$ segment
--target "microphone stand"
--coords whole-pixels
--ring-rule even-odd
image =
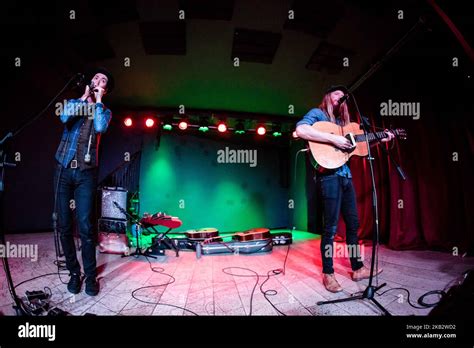
[[[150,257],[151,258],[156,259],[156,257],[149,254],[147,250],[143,251],[140,245],[139,235],[138,228],[135,235],[136,239],[136,248],[134,252],[129,254],[124,254],[121,256],[122,258],[126,257],[133,256],[136,258],[140,256]],[[125,215],[138,226],[142,227],[141,223],[138,219],[134,217],[115,201],[113,201],[113,204]]]
[[[5,245],[4,206],[5,178],[5,168],[10,167],[16,167],[16,164],[7,162],[7,157],[6,153],[7,147],[7,143],[12,141],[14,137],[20,133],[24,129],[31,124],[41,116],[42,116],[57,99],[68,87],[74,79],[80,78],[76,85],[81,84],[83,74],[77,74],[72,77],[69,80],[60,91],[48,104],[45,108],[32,118],[25,122],[13,131],[7,132],[0,142],[0,244]],[[2,261],[6,275],[7,283],[10,293],[14,301],[14,309],[18,315],[31,315],[24,307],[23,301],[18,296],[16,293],[15,286],[12,278],[7,256],[2,257]]]
[[[363,129],[365,136],[365,140],[368,151],[368,157],[370,170],[372,189],[372,200],[373,222],[372,254],[370,272],[369,281],[368,285],[361,295],[356,295],[352,294],[351,297],[328,301],[321,301],[317,302],[317,305],[321,305],[345,302],[356,300],[362,300],[366,299],[372,301],[381,311],[386,316],[391,316],[390,312],[379,302],[375,299],[376,290],[377,291],[386,285],[386,283],[376,286],[373,285],[374,271],[375,266],[378,270],[378,258],[377,261],[377,266],[375,261],[377,256],[376,249],[377,251],[379,240],[379,220],[378,211],[377,196],[373,163],[374,158],[372,157],[368,136],[370,125],[367,119],[360,114],[358,105],[351,92],[350,93],[359,116],[361,120],[361,128]],[[388,153],[384,147],[382,147],[385,154],[390,158],[397,168],[398,172],[404,181],[406,177],[398,164]],[[375,131],[374,134],[379,143],[381,139]]]
[[[0,244],[4,246],[6,245],[4,229],[4,187],[4,183],[5,167],[16,167],[16,164],[7,162],[6,153],[6,141],[11,138],[13,133],[9,132],[0,142],[0,187]],[[5,257],[2,257],[2,261],[7,281],[7,285],[9,289],[11,295],[14,301],[14,305],[13,307],[17,314],[18,315],[27,315],[27,312],[24,310],[22,301],[17,295],[15,289],[8,261],[8,257],[6,254]]]

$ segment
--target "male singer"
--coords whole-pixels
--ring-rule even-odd
[[[321,199],[323,208],[323,228],[321,242],[321,250],[323,274],[323,283],[326,289],[331,292],[340,292],[342,288],[335,277],[333,265],[333,245],[340,213],[341,212],[346,225],[346,241],[350,251],[359,250],[357,231],[359,227],[359,220],[356,202],[356,197],[352,181],[352,175],[348,165],[344,165],[333,170],[326,170],[322,173],[317,173],[316,180],[319,195]],[[350,113],[345,100],[348,94],[347,88],[343,86],[334,86],[327,89],[319,107],[310,110],[297,124],[296,133],[298,137],[310,141],[329,143],[340,149],[346,150],[350,149],[352,145],[345,137],[333,134],[321,132],[311,127],[315,123],[321,121],[328,121],[343,126],[350,122]],[[360,260],[361,255],[350,255],[351,267],[353,271],[352,280],[357,281],[370,277],[370,271]],[[387,138],[380,140],[384,143],[394,138],[393,134],[387,131]]]
[[[54,182],[55,188],[55,210],[58,215],[58,227],[61,243],[66,259],[66,266],[70,274],[70,279],[66,288],[73,294],[78,294],[81,290],[81,268],[76,255],[72,224],[72,211],[75,210],[82,247],[82,257],[85,276],[85,293],[91,296],[96,296],[99,292],[99,285],[96,279],[96,253],[95,240],[93,232],[92,218],[97,182],[98,160],[98,148],[101,134],[105,132],[109,124],[112,115],[110,110],[106,108],[102,101],[103,96],[111,92],[114,86],[113,76],[105,68],[98,68],[93,70],[88,78],[92,77],[81,98],[68,101],[60,115],[61,122],[65,124],[60,144],[55,156],[57,163]]]

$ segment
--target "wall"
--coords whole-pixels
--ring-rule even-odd
[[[155,137],[150,134],[145,136],[142,157],[140,187],[140,211],[153,213],[164,211],[171,215],[180,217],[184,223],[180,230],[215,227],[222,231],[237,231],[262,226],[271,228],[289,225],[288,189],[281,186],[278,149],[269,147],[249,147],[193,136],[181,136],[174,134],[162,134],[159,149],[155,150]],[[247,164],[217,163],[217,152],[227,146],[231,149],[244,149],[257,150],[257,166],[252,168]]]

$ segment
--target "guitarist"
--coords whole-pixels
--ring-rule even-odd
[[[352,279],[356,281],[369,278],[371,270],[365,266],[360,259],[357,231],[359,227],[359,220],[356,203],[356,197],[352,181],[352,175],[348,165],[344,164],[343,166],[317,174],[315,178],[319,195],[322,201],[323,213],[323,230],[321,242],[321,251],[323,271],[323,283],[326,289],[331,292],[340,292],[342,288],[335,277],[333,265],[333,245],[340,213],[342,214],[346,227],[346,242],[350,252],[357,250],[357,255],[350,255],[350,261],[353,272]],[[319,107],[312,109],[297,123],[296,132],[297,136],[309,141],[329,143],[341,149],[346,150],[351,148],[351,143],[343,136],[321,132],[311,127],[314,123],[321,121],[328,121],[343,126],[350,122],[350,114],[346,103],[338,101],[349,92],[345,86],[332,86],[327,90]],[[383,143],[389,141],[395,137],[391,132],[386,132],[388,137],[382,139]],[[382,272],[380,268],[378,273]]]

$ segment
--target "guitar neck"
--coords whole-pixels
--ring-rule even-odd
[[[356,142],[365,142],[367,137],[369,142],[379,139],[382,139],[388,137],[388,135],[383,131],[379,132],[371,132],[367,134],[367,136],[364,134],[357,135],[354,137]],[[396,134],[396,132],[393,133]]]

